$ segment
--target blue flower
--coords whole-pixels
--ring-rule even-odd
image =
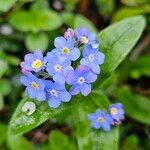
[[[91,122],[91,127],[95,128],[96,129],[100,129],[101,128],[105,131],[109,131],[111,128],[111,123],[110,125],[111,120],[110,116],[106,113],[102,112],[99,108],[98,110],[97,108],[96,113],[87,114],[89,115],[87,116],[88,118]]]
[[[77,60],[80,56],[80,52],[79,49],[74,46],[74,42],[72,38],[66,39],[63,37],[58,37],[56,38],[55,39],[54,44],[56,48],[55,50],[57,53],[58,54],[62,55],[60,56],[62,57],[69,60],[73,61]]]
[[[71,69],[74,69],[70,66],[71,64],[72,63],[68,60],[64,60],[54,52],[48,52],[47,55],[47,61],[48,61],[46,69],[48,73],[52,76],[54,81],[60,84],[64,84],[65,82],[65,76],[67,71]]]
[[[105,55],[102,53],[98,51],[98,49],[91,48],[93,47],[90,45],[87,45],[83,51],[83,57],[85,57],[81,59],[80,64],[85,65],[87,65],[94,73],[98,74],[100,73],[100,69],[99,65],[103,63],[104,61]]]
[[[73,70],[68,71],[66,77],[66,82],[71,85],[73,85],[70,90],[71,94],[74,95],[78,94],[80,92],[85,96],[87,96],[91,91],[91,84],[89,84],[93,82],[97,79],[97,75],[91,72],[87,66],[81,65],[80,66],[79,65],[75,71]]]
[[[43,53],[42,55],[41,51],[37,51],[39,50],[35,51],[32,55],[31,53],[26,55],[25,56],[25,61],[21,63],[21,67],[26,70],[29,71],[39,72],[44,66],[46,63],[46,59],[43,58]]]
[[[54,84],[52,81],[43,80],[45,81],[43,81],[45,85],[46,98],[47,96],[49,106],[53,108],[56,108],[60,106],[61,102],[66,102],[70,101],[71,97],[70,93],[66,91],[64,84],[62,85],[59,84],[55,82]]]
[[[110,115],[112,119],[112,124],[120,124],[124,118],[125,111],[124,113],[123,107],[121,103],[114,103],[116,104],[111,104],[108,109]]]
[[[21,83],[25,85],[26,86],[26,90],[25,90],[27,94],[30,98],[35,98],[40,101],[42,101],[46,99],[46,96],[44,90],[45,86],[41,79],[39,79],[31,73],[28,73],[27,76],[21,76],[21,80],[20,78]]]
[[[81,43],[86,44],[90,44],[95,45],[97,43],[96,40],[96,34],[92,32],[89,32],[89,30],[87,28],[83,27],[79,28],[77,28],[75,32],[77,38]]]

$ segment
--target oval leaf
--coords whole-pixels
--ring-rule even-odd
[[[99,33],[98,38],[101,45],[101,51],[103,51],[105,55],[105,61],[101,68],[101,73],[95,84],[95,87],[97,87],[106,79],[110,76],[110,75],[125,58],[127,55],[131,50],[136,43],[137,41],[140,37],[144,29],[145,25],[145,20],[142,16],[138,16],[136,17],[132,17],[124,20],[112,25],[101,32]]]

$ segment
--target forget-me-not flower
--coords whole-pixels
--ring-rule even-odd
[[[54,44],[56,48],[55,50],[57,54],[60,54],[60,56],[66,59],[73,61],[77,60],[80,56],[80,51],[79,49],[75,47],[74,42],[72,38],[65,39],[64,37],[58,37],[56,38],[55,39]]]
[[[85,57],[81,59],[80,64],[85,65],[87,65],[94,73],[99,74],[100,72],[100,66],[98,66],[104,62],[105,55],[101,52],[98,51],[98,49],[91,48],[93,47],[90,45],[88,45],[84,48],[83,53],[83,57]]]
[[[44,66],[46,63],[46,59],[44,59],[42,52],[38,50],[36,50],[32,55],[31,53],[26,55],[25,54],[24,62],[21,63],[21,67],[26,70],[29,71],[39,72]]]
[[[25,85],[26,86],[26,90],[25,90],[27,94],[30,98],[35,98],[40,101],[42,101],[46,99],[45,91],[44,90],[45,86],[41,79],[39,79],[31,73],[28,73],[27,76],[21,76],[21,80],[20,78],[21,83]]]
[[[91,91],[91,83],[95,81],[97,79],[97,75],[90,71],[88,67],[84,65],[81,65],[77,67],[76,70],[71,70],[67,72],[66,78],[66,82],[71,85],[72,85],[71,90],[70,88],[70,93],[73,95],[75,95],[79,93],[80,92],[85,96],[87,96]]]
[[[58,55],[53,51],[54,52],[48,52],[47,55],[47,61],[48,61],[46,69],[48,73],[52,76],[54,81],[60,84],[64,84],[65,82],[65,75],[66,71],[71,70],[69,69],[74,69],[70,66],[71,64],[72,63],[68,60],[60,59],[62,58]]]
[[[89,115],[87,116],[88,118],[91,122],[91,127],[96,129],[100,129],[101,128],[105,131],[109,131],[111,128],[111,123],[110,125],[111,120],[110,116],[106,113],[102,112],[99,108],[98,110],[97,108],[96,113],[87,114]]]
[[[86,44],[95,44],[96,42],[96,34],[92,32],[89,32],[89,30],[87,28],[83,27],[79,28],[78,27],[75,31],[75,34],[77,38],[81,43]]]
[[[123,107],[121,103],[114,103],[116,104],[111,104],[108,109],[108,111],[112,119],[112,124],[120,124],[124,118],[124,114],[125,114]]]
[[[45,85],[45,86],[46,98],[47,96],[49,106],[53,108],[56,108],[60,106],[61,102],[66,102],[70,101],[71,97],[71,94],[70,93],[66,91],[64,84],[61,85],[55,82],[54,84],[52,81],[44,80],[43,81]]]

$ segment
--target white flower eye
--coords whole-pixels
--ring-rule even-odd
[[[22,112],[26,112],[27,115],[30,115],[34,113],[36,108],[36,107],[35,103],[31,102],[26,102],[22,107]]]

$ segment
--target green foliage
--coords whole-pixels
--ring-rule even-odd
[[[6,141],[7,135],[7,126],[5,124],[1,123],[0,124],[0,146]]]
[[[150,115],[149,111],[150,105],[150,99],[143,96],[141,96],[137,94],[132,93],[128,88],[116,88],[118,89],[114,89],[113,94],[113,96],[118,100],[116,101],[120,101],[123,105],[125,109],[126,114],[132,118],[138,121],[146,124],[150,124]]]
[[[96,4],[98,9],[100,13],[101,14],[105,16],[110,16],[114,9],[115,5],[115,0],[96,0]]]
[[[133,6],[142,5],[150,2],[148,1],[150,0],[121,0],[122,3],[129,6]]]
[[[119,21],[125,18],[132,16],[146,14],[150,14],[150,5],[143,5],[145,6],[134,7],[130,8],[132,7],[123,7],[118,10],[113,16],[112,21],[113,22]]]
[[[49,137],[49,146],[51,150],[59,150],[57,149],[61,150],[65,150],[67,149],[72,150],[76,150],[75,146],[70,142],[67,136],[58,131],[52,131]]]
[[[9,141],[9,146],[11,150],[33,150],[33,145],[28,141],[27,140],[25,137],[21,136],[12,136],[14,137],[9,137],[10,139],[9,138],[10,143]]]
[[[131,63],[129,67],[130,71],[129,72],[131,77],[135,79],[139,79],[142,75],[149,77],[150,75],[150,71],[149,66],[150,68],[150,63],[149,59],[150,61],[150,56],[146,55],[145,55],[141,57],[132,62]]]
[[[105,63],[102,65],[101,70],[101,74],[96,82],[95,87],[98,87],[106,78],[110,76],[110,75],[123,60],[134,46],[141,35],[145,26],[145,21],[143,17],[139,16],[136,17],[130,18],[129,18],[119,22],[105,29],[101,32],[99,33],[98,38],[101,43],[101,49],[105,54]]]
[[[17,0],[1,0],[0,3],[0,12],[5,12],[9,10],[15,3]]]
[[[31,34],[27,34],[25,38],[25,44],[27,49],[32,52],[33,51],[39,49],[42,51],[45,51],[47,48],[49,43],[49,39],[46,33],[29,33]]]
[[[36,9],[35,10],[25,11],[23,10],[17,11],[12,14],[10,18],[10,24],[16,29],[25,32],[29,31],[33,32],[44,31],[48,31],[56,29],[61,26],[62,22],[60,17],[55,11],[49,10],[42,10],[40,11]]]

